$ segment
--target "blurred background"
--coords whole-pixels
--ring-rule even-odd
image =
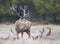
[[[33,21],[33,22],[47,22],[48,23],[48,22],[51,22],[51,23],[58,23],[59,24],[60,23],[60,0],[0,0],[0,23],[4,23],[4,22],[11,22],[11,23],[14,23],[16,21],[17,18],[19,19],[18,16],[16,15],[17,14],[10,10],[10,8],[12,5],[15,5],[19,7],[23,7],[24,5],[27,6],[28,9],[29,11],[29,16],[28,17],[26,17],[26,19],[30,20],[30,21]],[[17,16],[17,17],[16,16]]]

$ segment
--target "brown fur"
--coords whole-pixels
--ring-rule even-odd
[[[26,32],[29,36],[30,38],[30,29],[32,24],[33,23],[29,22],[26,24],[24,26],[21,30],[19,26],[21,25],[21,23],[26,19],[20,19],[16,21],[15,24],[15,29],[17,33],[20,33],[20,31],[23,38],[23,32]]]

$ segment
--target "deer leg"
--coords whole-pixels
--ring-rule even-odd
[[[21,37],[23,38],[23,30],[21,33]]]
[[[40,38],[44,37],[43,36],[43,33],[42,31]]]
[[[15,34],[17,35],[17,39],[19,39],[19,33]]]
[[[28,33],[29,39],[30,37],[30,30],[26,30],[27,35]]]

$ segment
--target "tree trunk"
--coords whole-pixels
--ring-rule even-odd
[[[56,21],[56,14],[53,14],[53,23],[57,22]]]
[[[46,20],[46,15],[45,14],[41,15],[43,16],[43,20]]]

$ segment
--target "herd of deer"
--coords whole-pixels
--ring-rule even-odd
[[[21,33],[21,37],[23,37],[23,33],[26,32],[30,39],[31,36],[33,39],[38,39],[36,38],[41,37],[42,39],[43,34],[45,30],[46,29],[42,29],[42,31],[39,30],[39,32],[42,34],[39,36],[35,36],[37,37],[29,35],[31,34],[30,31],[31,25],[32,27],[32,22],[29,21],[25,19],[20,19],[16,21],[15,24],[15,31],[17,32],[16,37],[17,35],[17,39],[19,39],[19,33]],[[47,29],[50,31],[45,35],[48,36],[51,34],[51,28],[47,27]],[[13,30],[10,31],[13,33]]]
[[[5,39],[6,40],[10,38],[15,39],[13,40],[18,39],[19,39],[19,35],[21,32],[21,36],[23,39],[23,35],[25,31],[26,32],[29,38],[35,39],[35,40],[39,38],[43,38],[43,36],[45,32],[45,28],[43,29],[41,30],[43,31],[38,30],[40,33],[40,35],[34,36],[32,35],[31,37],[32,32],[31,34],[31,30],[32,22],[29,21],[25,19],[21,18],[15,22],[15,28],[13,32],[13,29],[10,29],[10,32],[8,36],[6,37],[1,37],[0,39]],[[50,36],[51,34],[51,28],[47,27],[48,31],[48,34],[47,32],[46,36]],[[14,37],[15,36],[17,37]]]
[[[30,35],[31,33],[30,33],[30,29],[32,25],[32,22],[31,22],[27,20],[25,18],[21,18],[16,21],[15,23],[15,30],[17,34],[16,34],[17,37],[16,38],[19,39],[19,33],[21,33],[21,37],[23,37],[23,33],[26,32],[28,35],[30,39],[31,35]],[[19,14],[17,14],[17,12],[16,12],[16,7],[13,6],[10,9],[16,12],[16,14],[19,16]],[[48,33],[46,36],[49,36],[51,34],[51,28],[47,27],[49,31]],[[40,33],[41,33],[41,36],[40,37],[42,37],[45,29],[42,29],[42,31],[39,30]],[[32,36],[33,39],[35,39],[38,38],[39,36],[34,37]],[[14,33],[12,29],[11,32]],[[27,16],[24,14],[24,17]],[[23,9],[25,11],[25,9]],[[24,12],[25,13],[25,12]],[[9,37],[8,38],[9,38]]]

